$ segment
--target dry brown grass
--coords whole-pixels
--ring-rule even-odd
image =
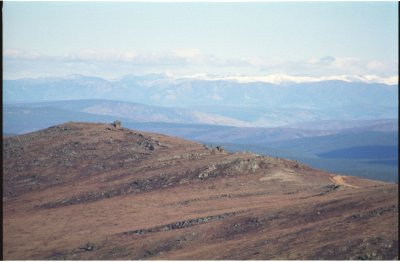
[[[155,134],[143,133],[99,124],[70,123],[23,136],[4,139],[4,192],[3,199],[4,259],[252,259],[395,259],[398,255],[398,192],[397,185],[351,177],[336,176],[288,160],[258,156],[248,153],[233,154],[207,149],[202,145],[179,139]]]

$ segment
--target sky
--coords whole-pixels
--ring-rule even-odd
[[[289,75],[308,77],[328,77],[336,75],[364,76],[382,78],[398,77],[398,25],[397,2],[299,2],[181,3],[96,2],[3,2],[3,51],[4,78],[9,79],[76,74],[92,75],[107,78],[115,78],[131,74],[147,74],[151,73],[184,76],[197,75],[246,76]]]

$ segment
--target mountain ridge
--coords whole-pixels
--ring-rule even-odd
[[[383,105],[396,105],[395,95],[399,93],[395,85],[372,84],[338,81],[325,81],[314,83],[298,83],[281,86],[267,83],[239,83],[221,80],[211,81],[184,79],[177,82],[170,81],[166,78],[161,78],[162,81],[154,82],[153,78],[149,79],[145,76],[140,76],[109,81],[98,77],[97,78],[83,76],[76,78],[66,78],[11,80],[3,80],[5,100],[10,102],[25,101],[37,102],[47,100],[60,100],[94,98],[103,98],[117,100],[127,100],[133,102],[142,102],[149,105],[180,106],[239,105],[254,105],[268,107],[284,106],[288,107],[301,106],[324,108],[328,106],[361,105],[365,103],[372,106]],[[313,99],[317,95],[318,99]]]
[[[314,169],[295,161],[261,156],[250,153],[227,153],[220,147],[211,147],[173,137],[115,127],[110,124],[78,123],[70,122],[25,135],[3,138],[4,172],[4,258],[9,259],[240,259],[358,259],[364,258],[393,259],[398,258],[396,223],[398,219],[397,186],[393,184],[334,174]]]

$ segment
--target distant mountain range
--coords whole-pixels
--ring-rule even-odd
[[[58,112],[57,117],[69,116],[64,119],[68,121],[69,118],[84,120],[96,120],[98,121],[105,120],[109,121],[110,117],[131,121],[146,122],[180,123],[203,124],[209,124],[235,126],[247,126],[244,121],[234,119],[215,114],[206,113],[182,108],[176,108],[153,106],[143,104],[117,101],[103,100],[77,100],[59,101],[35,103],[21,103],[10,105],[5,105],[5,111],[10,113],[13,112],[19,112],[28,116],[36,114],[40,117],[45,108],[53,108]],[[56,111],[48,110],[46,114],[56,114]],[[89,119],[91,115],[93,118]]]
[[[110,105],[105,102],[100,107],[92,106],[87,106],[84,112],[93,113],[104,115],[115,114],[139,121],[152,122],[196,123],[217,124],[233,126],[274,127],[313,121],[330,120],[362,120],[392,118],[397,118],[398,104],[398,85],[372,84],[359,82],[331,81],[324,81],[308,83],[288,83],[279,85],[261,82],[243,83],[231,80],[215,80],[173,79],[158,75],[140,76],[130,76],[115,80],[107,80],[100,78],[75,75],[70,77],[9,80],[3,80],[4,90],[3,94],[5,103],[24,103],[67,100],[102,99],[122,101],[142,104],[129,104]],[[143,104],[148,105],[145,109]]]
[[[323,136],[346,132],[380,131],[385,132],[397,131],[398,123],[397,119],[355,120],[321,120],[299,123],[272,128],[246,126],[246,122],[215,114],[211,114],[183,108],[175,108],[145,105],[143,104],[108,100],[94,99],[92,100],[74,100],[28,103],[5,104],[3,108],[4,126],[4,132],[19,134],[38,130],[53,125],[69,121],[106,122],[110,122],[120,118],[126,126],[138,125],[151,127],[150,131],[156,131],[159,127],[163,133],[165,128],[173,130],[172,136],[177,134],[190,139],[205,141],[233,142],[237,143],[253,141],[260,142],[268,142],[314,136]]]

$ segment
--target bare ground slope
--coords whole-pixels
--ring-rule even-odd
[[[351,177],[339,176],[310,168],[297,162],[277,158],[263,157],[249,153],[228,153],[216,148],[207,148],[202,145],[177,138],[113,127],[105,124],[68,123],[30,134],[3,139],[3,215],[4,243],[3,250],[5,259],[135,259],[388,259],[398,259],[398,185]]]

